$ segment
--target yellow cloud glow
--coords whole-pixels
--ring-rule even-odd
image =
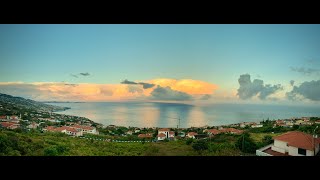
[[[218,87],[217,85],[208,83],[203,81],[188,79],[177,80],[173,79],[153,79],[155,80],[151,80],[148,82],[164,87],[168,86],[172,88],[171,89],[187,93],[192,95],[199,94],[212,94]]]

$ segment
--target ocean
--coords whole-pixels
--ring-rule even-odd
[[[216,104],[204,106],[200,106],[183,104],[168,103],[146,102],[87,102],[85,103],[46,103],[49,104],[72,108],[65,111],[57,112],[56,113],[79,116],[88,118],[93,121],[107,125],[142,127],[177,127],[186,128],[191,127],[214,126],[238,123],[243,122],[261,122],[259,121],[270,119],[270,120],[297,117],[320,116],[320,106],[267,105],[245,104]]]

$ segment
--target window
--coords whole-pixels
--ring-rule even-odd
[[[298,154],[302,155],[306,155],[306,149],[304,149],[298,148]]]

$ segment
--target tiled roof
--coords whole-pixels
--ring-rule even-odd
[[[170,135],[174,135],[176,133],[174,131],[170,131],[169,133]]]
[[[166,137],[166,135],[162,133],[161,133],[156,136],[158,137]]]
[[[163,128],[161,129],[157,130],[159,131],[170,131],[170,129],[168,128]]]
[[[138,137],[141,138],[152,138],[152,134],[148,133],[146,134],[139,134]]]
[[[206,131],[209,132],[213,134],[218,134],[222,131],[220,131],[216,129],[210,129]]]
[[[15,123],[5,122],[1,122],[1,125],[6,128],[11,126],[14,125],[15,125]]]
[[[188,136],[191,136],[198,135],[198,133],[194,132],[190,132],[189,131]]]
[[[274,137],[274,140],[277,140],[287,142],[289,146],[298,147],[296,148],[301,148],[309,150],[314,150],[314,143],[312,135],[297,131],[293,131]],[[319,138],[314,140],[319,142]]]

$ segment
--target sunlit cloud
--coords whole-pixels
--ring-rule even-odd
[[[149,100],[170,101],[168,100],[178,101],[193,100],[195,95],[206,95],[209,97],[218,86],[206,82],[195,80],[155,79],[157,80],[141,81],[137,83],[128,81],[121,84],[104,84],[82,83],[77,84],[64,82],[35,82],[31,83],[15,82],[0,82],[0,93],[3,93],[32,99],[42,101],[52,100],[71,101],[112,101],[135,100],[143,100],[147,101]]]
[[[155,80],[150,80],[149,83],[150,83],[162,86],[162,87],[166,87],[168,86],[173,90],[179,91],[193,95],[198,94],[212,94],[218,87],[217,85],[202,81],[199,80],[185,79],[178,80],[174,79],[153,79]]]

